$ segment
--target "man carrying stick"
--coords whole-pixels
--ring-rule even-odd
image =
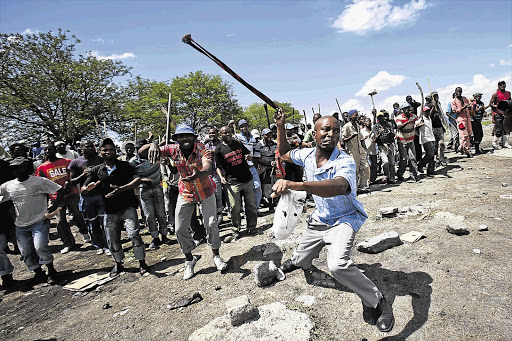
[[[367,218],[363,207],[356,197],[356,166],[353,158],[336,148],[340,135],[340,127],[338,121],[332,116],[322,117],[315,123],[314,132],[316,147],[291,150],[286,138],[284,113],[280,110],[274,115],[278,129],[278,149],[283,161],[305,167],[308,182],[295,182],[284,180],[278,180],[272,189],[276,195],[284,194],[290,189],[302,191],[312,194],[317,208],[309,218],[308,226],[291,258],[283,263],[281,267],[284,273],[300,268],[307,269],[311,267],[313,259],[318,257],[321,250],[326,245],[328,249],[327,261],[329,269],[335,278],[356,293],[363,300],[363,318],[367,323],[376,324],[380,331],[388,332],[393,328],[394,320],[392,309],[374,283],[364,276],[350,258],[350,252],[357,232]]]

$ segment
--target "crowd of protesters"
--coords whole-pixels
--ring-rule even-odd
[[[50,219],[57,219],[56,228],[62,243],[61,254],[78,249],[68,221],[68,216],[78,228],[84,243],[92,245],[98,255],[106,254],[115,260],[110,276],[118,276],[124,269],[121,233],[124,228],[132,244],[135,259],[139,260],[139,271],[142,275],[151,269],[145,261],[146,251],[172,244],[174,235],[186,259],[183,279],[194,277],[194,267],[198,259],[192,252],[203,241],[212,249],[212,261],[218,271],[225,271],[227,264],[220,255],[221,242],[218,225],[227,222],[233,231],[223,239],[226,244],[242,236],[257,233],[257,221],[265,209],[272,214],[276,205],[276,181],[281,178],[298,184],[307,180],[309,170],[288,155],[300,155],[290,151],[316,148],[319,141],[317,120],[336,128],[336,148],[343,157],[352,157],[355,164],[355,178],[350,187],[358,187],[350,195],[370,192],[371,185],[382,184],[392,185],[407,180],[404,175],[407,168],[412,181],[421,181],[422,174],[429,178],[434,177],[437,168],[448,166],[447,149],[470,157],[483,152],[480,145],[483,137],[482,122],[486,109],[480,92],[468,99],[462,95],[462,88],[457,87],[445,113],[436,92],[421,99],[421,103],[408,96],[403,104],[395,103],[392,111],[374,109],[368,117],[355,110],[334,114],[327,120],[318,113],[313,116],[313,126],[296,125],[276,119],[276,123],[261,131],[251,130],[246,120],[230,121],[226,126],[210,128],[204,140],[187,124],[178,125],[168,141],[153,141],[152,137],[123,143],[119,147],[110,137],[95,145],[89,139],[68,147],[64,142],[33,143],[31,150],[23,142],[10,145],[10,157],[1,160],[0,217],[4,222],[0,231],[0,273],[4,288],[15,286],[16,281],[12,278],[13,267],[5,251],[19,252],[29,270],[34,272],[34,282],[55,283],[58,278],[49,244]],[[499,82],[497,92],[491,96],[493,148],[511,147],[503,127],[504,113],[496,106],[499,101],[510,100],[510,93],[505,90],[506,82]],[[148,247],[143,242],[140,231],[146,226],[152,239]],[[374,308],[382,296],[368,299]],[[280,151],[287,154],[286,163],[280,158]],[[450,134],[449,142],[445,143],[446,132]],[[14,250],[9,250],[8,241],[13,245]],[[279,138],[278,128],[284,132]]]

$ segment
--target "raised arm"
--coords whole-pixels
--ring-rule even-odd
[[[286,138],[285,125],[285,116],[283,111],[284,110],[280,109],[275,113],[274,117],[277,127],[277,142],[279,153],[281,157],[281,160],[291,163],[293,163],[289,155],[291,148]]]

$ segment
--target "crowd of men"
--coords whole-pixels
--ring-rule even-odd
[[[50,218],[56,217],[62,255],[78,248],[68,220],[69,214],[86,243],[93,245],[98,255],[105,254],[112,257],[115,263],[109,275],[116,277],[124,270],[121,234],[123,227],[131,241],[141,276],[152,269],[145,261],[146,251],[170,244],[174,234],[185,257],[184,281],[193,278],[198,257],[192,254],[199,243],[206,242],[212,250],[212,261],[219,272],[229,267],[220,254],[219,224],[228,216],[233,232],[223,239],[225,243],[257,233],[257,221],[265,207],[272,214],[279,196],[291,189],[306,191],[315,204],[315,209],[308,222],[308,227],[292,257],[281,265],[282,272],[309,267],[324,245],[329,249],[328,264],[333,276],[362,298],[365,321],[376,324],[380,331],[390,331],[395,321],[391,308],[375,285],[348,258],[355,234],[368,217],[357,198],[357,194],[369,192],[372,184],[395,184],[406,179],[404,175],[407,167],[412,181],[421,181],[420,173],[433,178],[437,167],[447,166],[446,148],[470,157],[483,152],[480,146],[483,137],[482,120],[486,113],[481,93],[475,93],[469,101],[458,86],[445,113],[436,92],[421,99],[421,103],[408,96],[403,104],[394,103],[392,112],[374,110],[368,118],[355,110],[329,116],[314,115],[309,129],[286,122],[281,109],[275,114],[275,123],[260,132],[250,128],[247,120],[231,121],[225,126],[210,128],[203,143],[190,125],[179,124],[168,141],[154,141],[150,138],[124,142],[120,148],[108,137],[97,146],[91,141],[82,141],[79,146],[66,146],[65,142],[48,143],[43,147],[35,143],[30,151],[22,142],[11,145],[9,159],[1,160],[0,217],[4,222],[0,231],[0,272],[3,288],[14,287],[13,267],[7,255],[9,241],[19,251],[28,269],[34,272],[34,283],[46,281],[53,285],[58,279],[49,245]],[[504,113],[497,106],[499,101],[511,99],[501,81],[491,100],[494,148],[510,147],[503,125]],[[152,240],[147,249],[141,236],[141,225],[148,228]],[[445,147],[445,131],[450,133],[450,142]],[[245,216],[245,231],[241,222]]]

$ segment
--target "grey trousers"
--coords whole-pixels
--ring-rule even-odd
[[[113,257],[116,262],[121,262],[124,258],[124,253],[121,241],[121,232],[123,224],[132,243],[134,255],[137,260],[145,260],[145,247],[142,239],[139,233],[140,227],[137,212],[134,207],[128,207],[123,211],[112,213],[106,213],[104,217],[104,223],[107,240],[108,245]]]
[[[326,245],[328,250],[327,259],[328,267],[335,279],[346,286],[357,294],[366,306],[371,307],[376,307],[382,295],[376,285],[363,274],[350,258],[350,252],[353,245],[356,233],[348,223],[343,223],[339,225],[331,226],[315,220],[310,217],[307,228],[300,240],[298,247],[294,252],[291,259],[293,264],[304,269],[310,269],[313,259],[318,258],[321,249]]]
[[[409,166],[409,170],[415,178],[418,176],[417,173],[418,172],[414,142],[413,141],[406,143],[398,142],[398,148],[400,156],[399,165],[397,175],[399,178],[403,177],[404,171],[405,173],[406,166]]]
[[[177,200],[175,216],[176,218],[176,235],[181,248],[184,254],[191,252],[196,246],[190,230],[191,219],[193,212],[196,208],[196,202],[189,202],[184,199],[182,195],[179,195]],[[213,249],[220,249],[220,241],[216,207],[216,199],[214,193],[200,202],[203,216],[203,222],[206,232],[206,239],[208,244]]]

